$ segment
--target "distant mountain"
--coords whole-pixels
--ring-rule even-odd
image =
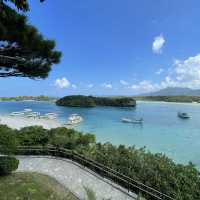
[[[159,90],[160,91],[154,92],[143,94],[139,95],[142,96],[180,96],[184,95],[187,96],[200,96],[200,89],[196,89],[196,90],[188,88],[172,87],[167,87],[167,88]]]

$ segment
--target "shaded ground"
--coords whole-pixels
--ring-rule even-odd
[[[3,200],[77,200],[77,198],[70,192],[54,179],[46,175],[44,175],[36,173],[23,173],[18,172],[8,176],[0,177],[0,199]]]

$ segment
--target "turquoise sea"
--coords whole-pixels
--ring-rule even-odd
[[[146,149],[152,152],[161,152],[178,162],[185,163],[191,161],[200,168],[200,105],[196,104],[163,103],[161,102],[137,102],[137,106],[133,108],[98,107],[94,108],[75,108],[59,107],[52,103],[31,101],[24,101],[20,102],[0,102],[0,114],[6,114],[15,111],[20,111],[26,108],[31,108],[35,111],[42,112],[40,113],[54,112],[58,114],[59,118],[62,122],[66,121],[68,116],[73,113],[77,113],[83,116],[84,122],[78,126],[74,127],[78,130],[92,133],[96,135],[97,141],[102,142],[106,142],[108,141],[114,144],[136,145],[137,148],[146,146]],[[134,117],[138,118],[142,117],[144,121],[143,125],[137,124],[128,124],[120,122],[122,117]],[[191,114],[192,118],[187,120],[184,120],[177,117],[177,111],[184,111]]]

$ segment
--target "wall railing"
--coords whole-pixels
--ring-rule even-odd
[[[175,200],[175,198],[173,198],[150,187],[138,181],[124,175],[114,170],[95,161],[82,155],[75,152],[74,151],[62,148],[57,148],[49,146],[45,147],[39,146],[19,146],[17,149],[16,154],[19,155],[48,155],[63,158],[69,159],[79,164],[84,167],[86,167],[99,175],[108,179],[128,190],[128,192],[130,191],[136,194],[140,194],[147,199],[154,200]]]

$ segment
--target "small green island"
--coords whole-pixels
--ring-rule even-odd
[[[56,101],[56,105],[60,106],[79,107],[88,107],[103,106],[107,106],[124,107],[132,107],[136,106],[136,102],[133,98],[129,97],[96,97],[92,96],[76,95],[72,95],[70,96],[66,96]]]

